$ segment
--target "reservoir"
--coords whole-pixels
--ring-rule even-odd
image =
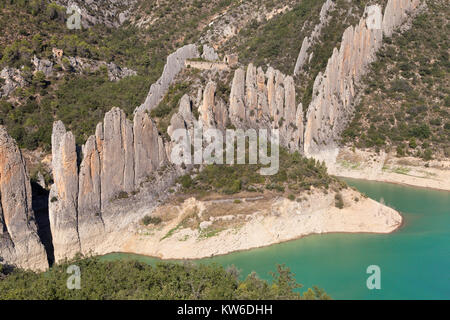
[[[450,299],[450,192],[409,187],[392,184],[349,179],[343,179],[350,185],[372,198],[398,210],[403,215],[404,223],[400,229],[390,234],[334,234],[312,235],[296,240],[267,247],[210,258],[197,260],[201,263],[216,263],[224,266],[235,265],[245,276],[254,270],[262,278],[271,280],[270,271],[276,271],[276,264],[285,264],[295,273],[297,281],[306,288],[316,285],[324,290],[334,299]],[[371,275],[366,273],[367,268],[372,265],[380,266],[381,274],[381,289],[368,290],[366,280]],[[105,260],[118,259],[136,259],[154,264],[158,259],[132,254],[113,253],[101,257]]]

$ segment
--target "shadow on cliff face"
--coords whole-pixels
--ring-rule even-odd
[[[49,199],[49,191],[45,189],[38,184],[32,181],[31,183],[32,189],[32,207],[35,214],[36,220],[38,227],[38,235],[45,248],[49,265],[52,266],[54,262],[54,251],[50,226],[49,215],[48,203]]]

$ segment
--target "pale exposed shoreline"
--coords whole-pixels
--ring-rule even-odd
[[[450,159],[425,161],[421,159],[413,157],[404,157],[400,158],[396,157],[392,154],[388,154],[382,151],[379,153],[369,150],[349,149],[351,148],[334,148],[326,150],[312,156],[317,159],[326,163],[329,174],[339,177],[351,178],[371,181],[375,181],[436,190],[450,191]]]
[[[235,250],[228,252],[207,256],[200,258],[162,258],[158,256],[142,253],[131,252],[123,251],[119,251],[109,252],[103,255],[116,254],[129,254],[143,256],[158,259],[162,261],[195,261],[210,258],[224,256],[229,254],[249,251],[257,249],[270,247],[275,245],[289,242],[315,235],[340,234],[382,234],[393,233],[401,229],[404,224],[403,216],[399,213],[402,218],[401,223],[394,229],[390,232],[362,232],[358,231],[354,232],[348,231],[337,231],[317,233],[312,233],[303,235],[290,239],[284,240],[277,242],[256,247]]]
[[[334,204],[334,193],[326,194],[315,192],[303,203],[299,203],[283,198],[268,200],[271,205],[266,211],[258,211],[246,216],[243,224],[226,228],[211,236],[206,237],[202,236],[203,230],[177,227],[182,219],[194,208],[200,208],[200,214],[209,208],[210,204],[192,198],[187,200],[180,206],[177,218],[158,228],[146,228],[141,226],[126,235],[122,234],[122,244],[114,250],[108,252],[133,253],[158,258],[164,260],[183,260],[200,259],[264,247],[301,238],[313,234],[342,233],[391,233],[402,226],[402,216],[395,210],[368,198],[364,198],[360,193],[351,189],[347,189],[342,192],[345,205],[343,209],[336,208]],[[237,210],[245,209],[248,204],[244,201]],[[268,201],[261,204],[267,207]]]

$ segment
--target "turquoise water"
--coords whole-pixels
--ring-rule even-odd
[[[235,264],[245,275],[255,270],[261,278],[270,279],[269,271],[274,271],[277,263],[287,265],[296,275],[297,280],[306,287],[316,285],[325,289],[327,293],[335,299],[450,299],[450,192],[445,192],[407,187],[391,184],[345,179],[348,183],[375,200],[384,199],[385,203],[401,212],[404,217],[404,225],[396,232],[384,235],[374,234],[338,234],[314,235],[293,241],[253,250],[200,260],[202,263],[213,262],[226,266]],[[365,272],[369,265],[378,265],[381,270],[381,290],[367,290],[366,281],[370,275]],[[154,264],[158,259],[129,254],[109,254],[102,259],[134,258]]]

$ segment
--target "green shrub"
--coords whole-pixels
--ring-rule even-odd
[[[242,183],[241,180],[237,179],[233,181],[228,185],[224,187],[224,190],[225,194],[234,194],[240,192],[242,187]]]
[[[129,194],[127,192],[123,191],[122,191],[120,192],[119,192],[116,198],[117,199],[125,199],[129,198]]]
[[[423,153],[422,157],[424,158],[422,159],[429,161],[427,160],[432,160],[433,156],[433,151],[431,149],[427,148]]]
[[[341,193],[337,193],[335,196],[335,206],[340,209],[343,209],[344,208],[344,204],[343,197]]]
[[[150,224],[157,225],[161,223],[162,221],[163,220],[159,217],[155,217],[147,215],[142,219],[142,224],[144,224],[146,226]]]
[[[179,181],[184,189],[188,189],[193,185],[193,181],[190,175],[189,174],[183,175],[185,176],[180,177]]]

